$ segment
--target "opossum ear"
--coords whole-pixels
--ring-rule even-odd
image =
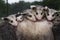
[[[36,6],[35,5],[31,5],[30,7],[32,10],[36,10]]]
[[[59,16],[60,11],[59,13],[58,11],[56,12],[52,15]]]
[[[28,13],[24,13],[21,15],[25,16],[29,14]]]
[[[43,10],[44,13],[48,15],[49,15],[49,9],[46,5]]]
[[[44,11],[48,11],[48,7],[46,5],[43,10]]]
[[[16,14],[15,17],[17,17],[21,15],[22,14]]]
[[[25,17],[29,15],[27,12],[25,12],[20,15],[24,15],[22,16]]]
[[[6,18],[0,18],[5,21],[9,21],[9,19],[5,17]]]
[[[19,12],[14,16],[17,17],[21,15],[21,13]]]

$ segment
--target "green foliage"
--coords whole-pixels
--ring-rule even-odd
[[[1,17],[6,14],[7,10],[5,9],[7,8],[5,2],[2,0],[0,0],[0,17]]]
[[[45,6],[46,5],[51,8],[56,9],[58,9],[56,10],[60,9],[60,0],[43,0],[43,5]]]
[[[0,17],[5,16],[12,14],[16,14],[18,11],[21,12],[26,9],[30,8],[30,5],[39,5],[48,6],[50,8],[58,9],[59,11],[60,7],[60,0],[43,0],[41,3],[40,1],[38,2],[36,1],[31,3],[27,2],[21,1],[18,3],[8,4],[6,3],[2,0],[0,0]]]
[[[34,1],[36,2],[32,2],[31,5],[42,5],[42,2],[40,2]]]
[[[9,14],[13,13],[14,14],[18,12],[18,11],[21,12],[26,9],[30,7],[30,3],[28,1],[27,3],[23,1],[21,1],[18,3],[12,4],[8,7],[10,7],[9,10]]]

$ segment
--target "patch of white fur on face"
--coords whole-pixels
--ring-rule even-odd
[[[36,21],[35,16],[34,15],[29,13],[27,17],[28,19],[32,21]]]
[[[36,19],[34,15],[34,12],[30,9],[28,10],[27,10],[24,12],[28,14],[27,17],[28,19],[32,21],[36,21]]]
[[[16,18],[18,22],[21,22],[23,19],[23,15],[21,15]]]
[[[36,13],[37,12],[35,15],[38,20],[41,20],[44,14],[45,13],[41,13],[43,12],[43,8],[44,7],[41,6],[37,7]]]
[[[17,26],[17,23],[15,15],[10,15],[7,17],[5,17],[11,21],[8,22],[14,26]]]
[[[18,26],[16,25],[18,24],[16,20],[11,20],[14,22],[8,22],[14,26]]]
[[[47,18],[47,19],[51,21],[52,20],[57,16],[53,14],[55,14],[56,11],[57,13],[57,11],[53,9],[49,9],[49,14],[48,12],[49,15],[46,14]]]

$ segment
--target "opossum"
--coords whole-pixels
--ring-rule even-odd
[[[58,15],[59,11],[52,9],[51,9],[47,7],[44,9],[46,9],[45,12],[47,20],[52,21],[56,20],[55,19],[59,14]]]
[[[53,39],[53,35],[51,29],[51,28],[53,24],[47,21],[48,20],[39,21],[35,22],[27,19],[25,17],[24,20],[21,22],[19,24],[17,28],[17,31],[20,33],[18,34],[19,40],[55,40]],[[27,17],[28,17],[28,16],[27,15]],[[34,17],[35,17],[35,16],[34,15]]]
[[[22,17],[23,18],[23,21],[20,22],[19,23],[17,18],[18,26],[17,26],[17,31],[16,32],[18,37],[18,40],[21,40],[26,37],[20,38],[20,35],[22,37],[22,35],[26,36],[26,35],[28,36],[27,34],[29,34],[30,31],[34,32],[32,30],[30,30],[33,27],[34,23],[36,20],[35,16],[30,11],[29,12],[25,11],[24,13],[22,13],[23,16]],[[20,19],[19,17],[22,15],[18,16],[18,18]],[[26,32],[28,33],[26,34]],[[23,34],[21,35],[21,34]],[[28,28],[28,29],[27,29]],[[30,33],[31,34],[31,33]],[[25,40],[25,39],[24,39]]]
[[[42,6],[35,5],[31,5],[31,10],[36,10],[34,11],[35,13],[34,14],[37,20],[42,20],[44,15],[44,12],[43,11],[44,7]],[[29,10],[28,9],[28,11],[29,11]]]
[[[54,10],[55,9],[51,9],[47,7],[46,6],[47,12],[46,13],[46,17],[48,22],[51,21],[49,22],[53,22],[52,31],[53,31],[54,39],[55,40],[59,40],[59,35],[60,37],[59,32],[59,26],[60,22],[59,18],[60,20],[58,12],[59,14],[60,12],[60,11]]]
[[[25,16],[23,21],[22,22],[19,22],[19,24],[17,28],[17,30],[20,33],[18,34],[19,40],[54,40],[54,37],[52,32],[53,23],[47,20],[47,19],[43,19],[39,21],[38,20],[36,20],[36,15],[34,15],[31,11],[28,11],[24,13],[28,13],[28,15]],[[46,15],[45,18],[48,16],[46,14],[47,14],[47,11],[45,11],[45,9],[44,10],[45,12],[44,12],[45,14],[44,15]],[[32,14],[32,16],[29,16],[30,14]],[[32,21],[32,20],[36,20],[36,21]],[[50,12],[49,10],[48,12]],[[42,14],[41,16],[43,16]],[[38,16],[37,18],[39,18]],[[32,19],[32,20],[29,19]],[[32,17],[32,16],[34,16]],[[39,10],[38,10],[39,11]],[[49,14],[49,13],[48,13]],[[42,18],[42,17],[41,17]],[[54,18],[53,19],[54,19]]]
[[[17,26],[17,23],[15,15],[17,14],[12,14],[14,15],[10,15],[6,17],[2,17],[2,20],[7,22],[14,26]]]
[[[13,15],[9,15],[5,17],[2,17],[2,22],[3,20],[2,25],[0,23],[0,28],[1,26],[0,30],[2,34],[0,35],[2,35],[2,39],[5,40],[17,40],[16,32],[16,28],[18,23],[17,24],[16,15],[18,14],[11,14]]]
[[[41,35],[40,37],[41,37],[41,40],[54,40],[53,32],[52,32],[53,23],[49,21],[47,21],[46,17],[47,15],[46,14],[47,14],[47,12],[45,13],[45,8],[43,7],[39,9],[38,7],[37,12],[38,12],[38,15],[37,18],[40,18],[40,21],[35,22],[35,25],[36,25],[36,29],[40,29],[37,31],[37,34],[39,30],[39,33]],[[50,11],[49,11],[50,12]],[[41,14],[42,13],[42,14]],[[39,14],[40,14],[40,15]],[[40,17],[39,17],[40,16]],[[41,20],[42,19],[42,20]]]

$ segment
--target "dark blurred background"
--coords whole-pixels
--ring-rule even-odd
[[[14,14],[18,12],[18,11],[21,12],[24,10],[29,8],[31,4],[32,5],[37,5],[48,6],[50,8],[52,8],[58,10],[60,9],[60,0],[46,0],[38,1],[30,2],[26,2],[23,0],[18,1],[20,2],[10,3],[12,4],[8,3],[8,0],[0,0],[0,17],[5,16],[12,14]],[[11,1],[12,1],[13,0],[11,0]]]

